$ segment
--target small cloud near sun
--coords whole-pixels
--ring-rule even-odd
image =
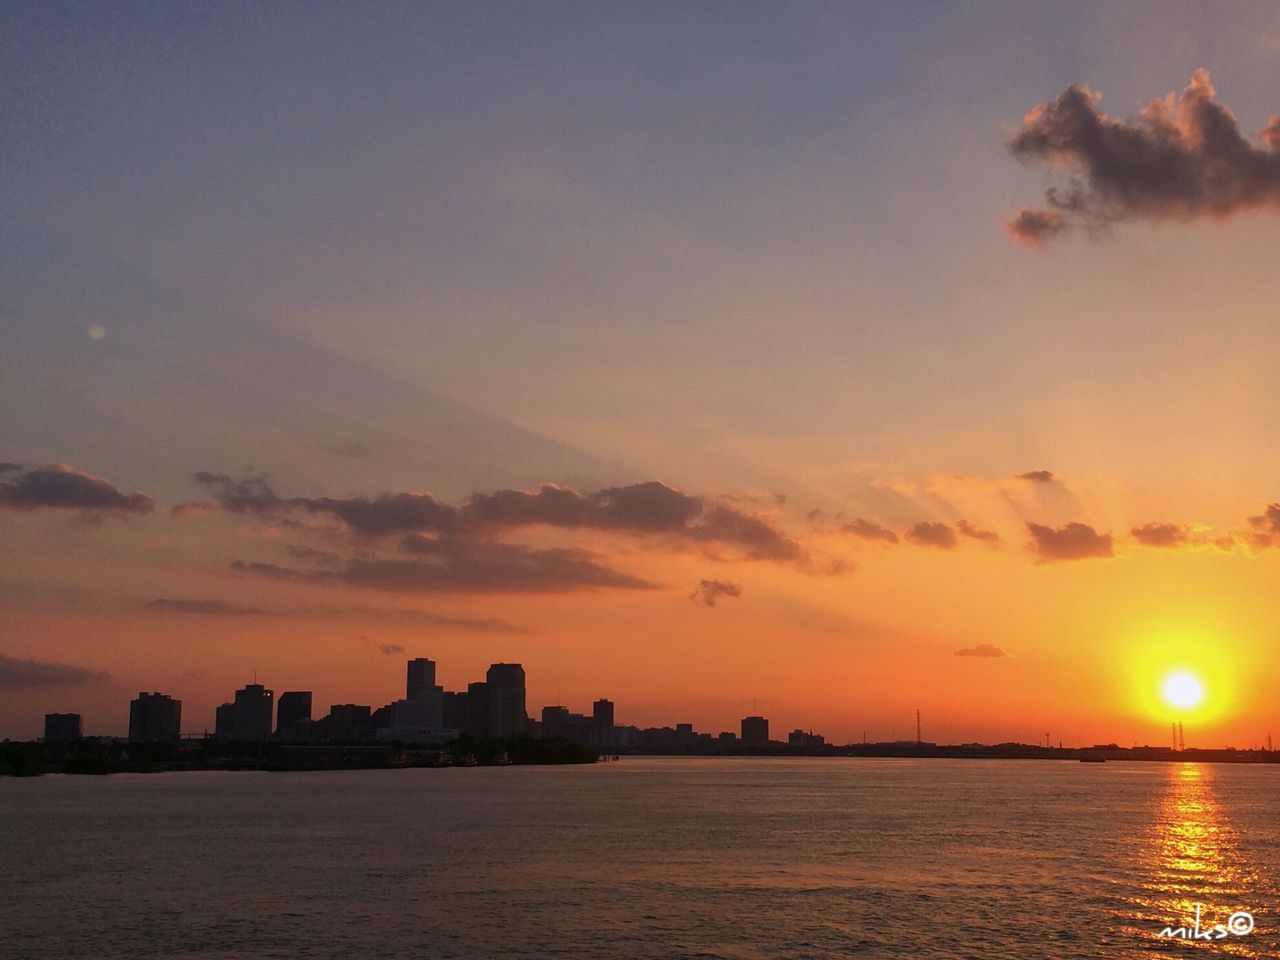
[[[988,643],[983,643],[969,648],[965,648],[955,651],[954,656],[961,657],[992,658],[1003,658],[1008,656],[1002,648]]]

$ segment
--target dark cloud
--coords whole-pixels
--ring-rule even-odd
[[[478,494],[455,506],[426,493],[394,493],[372,498],[282,498],[274,492],[266,475],[250,473],[238,479],[220,473],[200,472],[195,479],[211,490],[225,510],[274,518],[300,513],[332,515],[357,534],[372,537],[408,533],[449,535],[455,539],[486,536],[495,532],[538,526],[618,532],[636,536],[651,535],[738,547],[750,559],[797,561],[805,558],[802,547],[764,518],[728,505],[689,495],[655,481],[585,493],[549,484],[532,491],[507,490]]]
[[[1247,519],[1250,528],[1243,536],[1247,543],[1255,549],[1259,550],[1280,545],[1280,503],[1272,503],[1267,505],[1263,514],[1252,516]]]
[[[1095,232],[1114,223],[1132,220],[1189,220],[1202,217],[1221,218],[1249,209],[1280,205],[1280,116],[1276,116],[1257,134],[1261,147],[1243,135],[1231,110],[1216,101],[1208,70],[1199,69],[1182,93],[1151,101],[1134,120],[1116,120],[1099,109],[1100,95],[1083,85],[1071,85],[1052,102],[1032,109],[1008,145],[1017,160],[1065,172],[1065,185],[1046,190],[1047,209],[1023,210],[1007,224],[1012,236],[1026,243],[1040,243],[1076,224]]]
[[[386,591],[410,593],[558,593],[596,588],[651,589],[653,584],[609,568],[586,550],[566,548],[540,549],[517,544],[429,537],[417,534],[406,536],[402,544],[415,558],[355,557],[336,570],[299,570],[270,563],[233,561],[234,570],[283,581],[319,584],[338,584]]]
[[[994,546],[999,544],[1001,538],[996,531],[979,528],[965,519],[961,519],[956,522],[956,529],[965,536]]]
[[[870,521],[860,518],[856,518],[841,525],[840,530],[845,533],[858,538],[892,544],[898,543],[899,538],[892,530]]]
[[[1040,557],[1039,562],[1045,563],[1093,558],[1113,557],[1113,543],[1111,534],[1099,534],[1090,525],[1074,522],[1058,528],[1032,523],[1026,523],[1031,539],[1030,549]]]
[[[146,608],[154,611],[198,615],[245,616],[260,615],[267,613],[262,608],[234,605],[218,599],[180,599],[158,598],[145,603]]]
[[[982,643],[970,648],[965,648],[955,651],[954,656],[961,657],[992,658],[1003,658],[1008,655],[1000,647],[987,643]]]
[[[714,606],[720,597],[738,598],[741,594],[741,587],[735,583],[717,580],[702,579],[690,597],[695,603],[702,603],[708,606]]]
[[[941,522],[919,522],[909,529],[904,535],[908,541],[918,546],[927,547],[933,547],[945,550],[952,550],[957,544],[957,537],[954,530],[946,524]]]
[[[109,680],[108,674],[78,666],[33,660],[20,659],[0,654],[0,688],[39,688],[69,686]]]
[[[378,643],[377,645],[380,652],[387,656],[400,655],[404,655],[406,651],[402,645],[385,643]]]
[[[1148,547],[1169,548],[1175,548],[1187,545],[1189,538],[1189,531],[1184,525],[1170,523],[1154,522],[1132,528],[1131,535],[1140,543]]]
[[[1022,480],[1035,483],[1052,483],[1056,481],[1055,474],[1047,470],[1036,470],[1016,475],[1016,479]]]
[[[0,509],[25,510],[51,509],[70,510],[95,515],[147,514],[154,509],[154,500],[147,493],[135,492],[127,494],[119,490],[108,481],[63,464],[32,468],[6,462],[0,473]]]

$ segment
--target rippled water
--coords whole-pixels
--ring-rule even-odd
[[[1089,958],[1206,951],[1226,956],[1279,957],[1280,768],[1164,764],[873,760],[626,759],[596,766],[306,773],[199,773],[0,781],[0,956],[25,958],[196,957],[491,958]],[[1162,927],[1188,925],[1198,902],[1206,929],[1239,909],[1253,912],[1254,932],[1208,943],[1173,942],[1158,935]]]

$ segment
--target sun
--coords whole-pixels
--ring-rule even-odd
[[[1203,700],[1204,692],[1201,682],[1193,675],[1187,672],[1177,672],[1168,676],[1163,685],[1163,696],[1169,705],[1179,709],[1189,709],[1198,705]]]

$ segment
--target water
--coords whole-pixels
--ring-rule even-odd
[[[305,773],[201,773],[0,780],[0,955],[6,958],[267,957],[400,958],[728,958],[1091,958],[1208,951],[1220,956],[1279,957],[1280,767],[995,761],[631,759],[596,766]],[[1243,908],[1256,917],[1254,932],[1210,943],[1173,942],[1158,935],[1161,927],[1184,925],[1199,902],[1206,928]]]

